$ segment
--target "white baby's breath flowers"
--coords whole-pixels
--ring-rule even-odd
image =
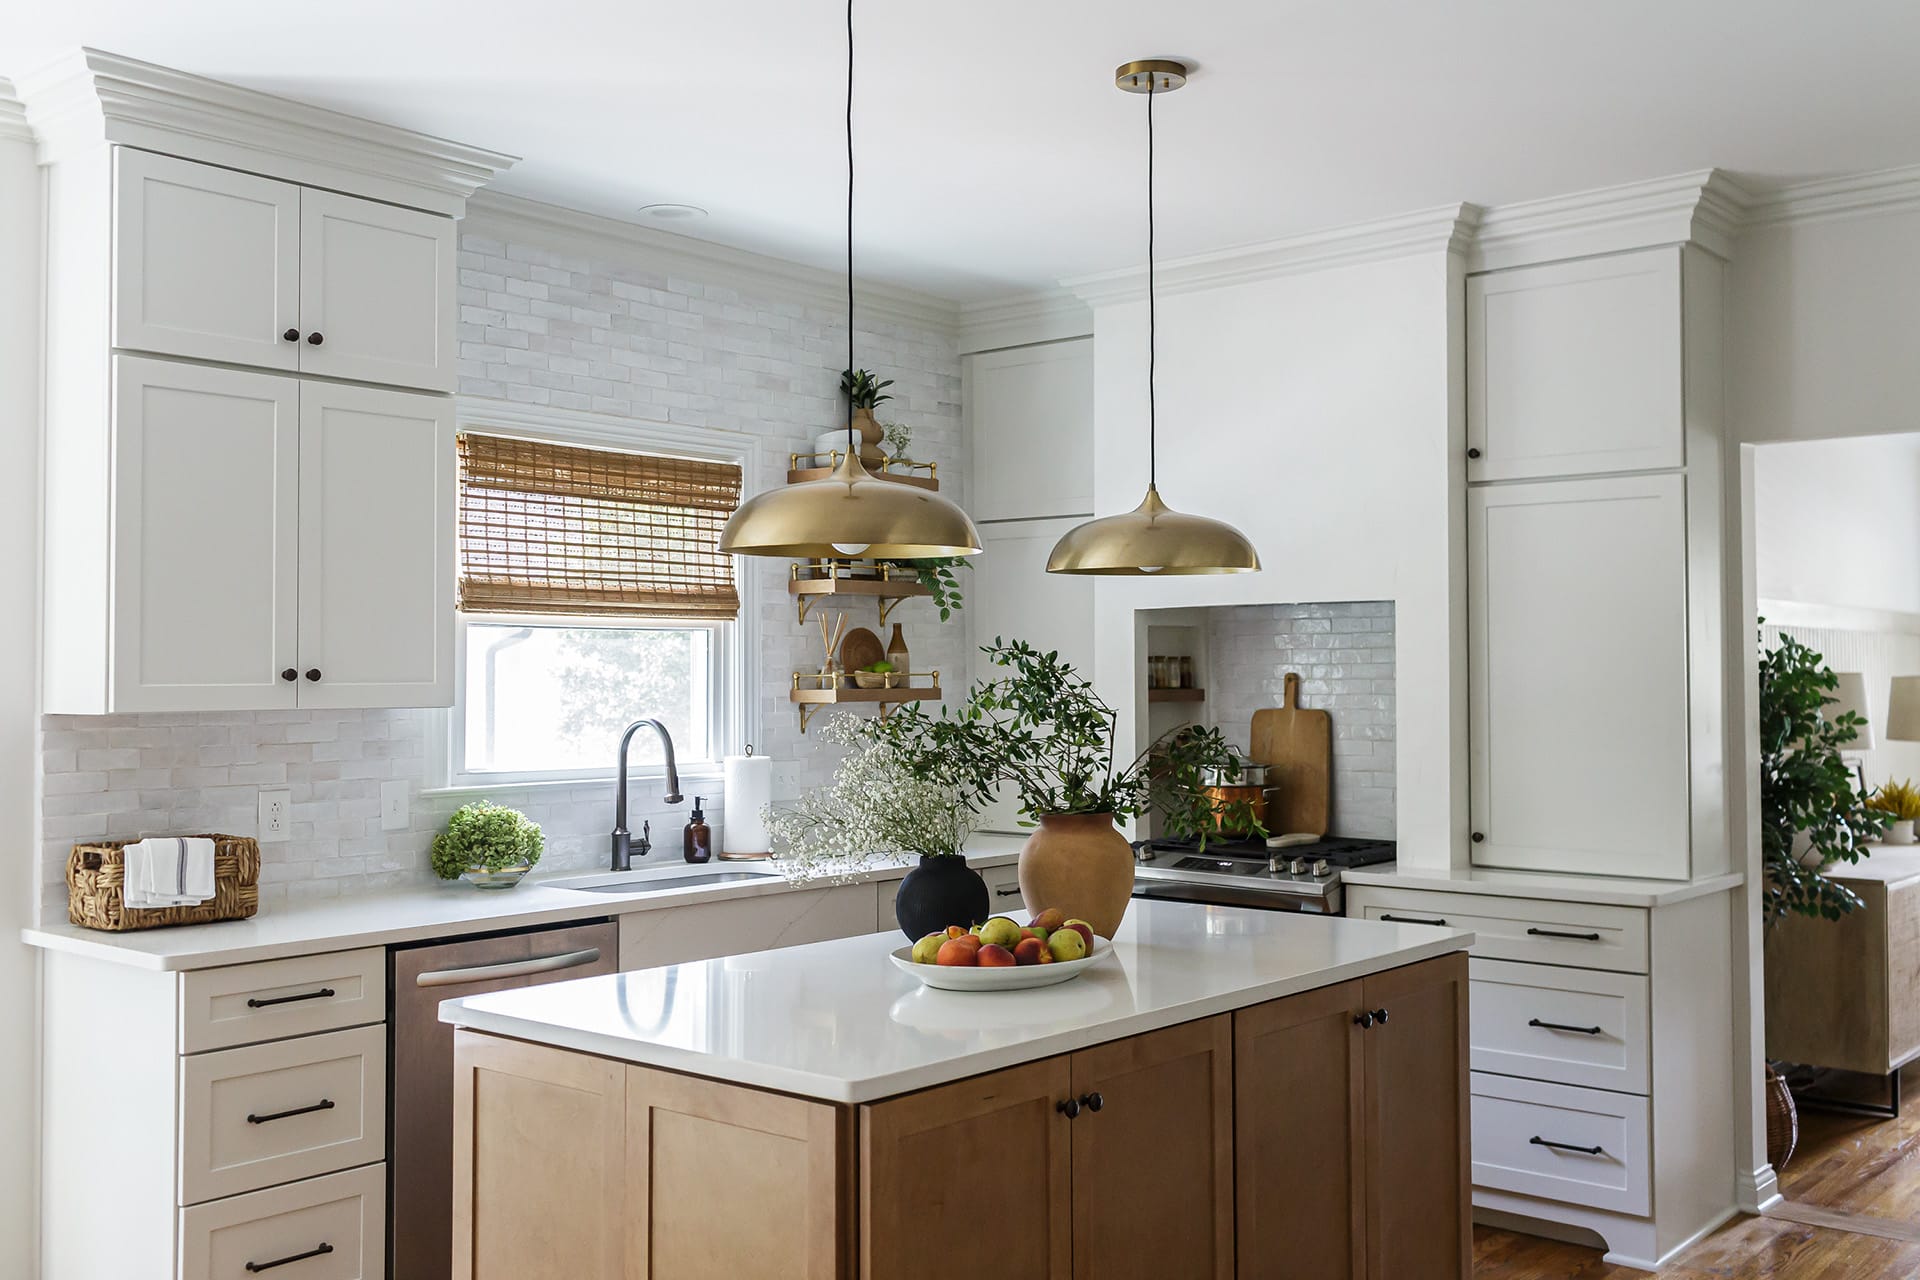
[[[916,777],[902,764],[891,747],[866,735],[858,718],[840,714],[822,726],[822,740],[848,747],[828,786],[810,791],[789,805],[768,805],[761,812],[776,845],[776,864],[791,880],[844,882],[896,855],[958,855],[972,827],[972,816],[952,786]]]

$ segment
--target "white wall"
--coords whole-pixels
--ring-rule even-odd
[[[1920,433],[1768,444],[1755,450],[1756,581],[1761,598],[1920,615]]]
[[[1126,747],[1136,746],[1136,610],[1180,606],[1351,600],[1390,600],[1395,608],[1398,775],[1395,824],[1403,863],[1448,866],[1465,851],[1465,752],[1461,457],[1449,319],[1460,307],[1458,268],[1448,254],[1436,253],[1163,296],[1159,309],[1160,491],[1171,507],[1230,520],[1251,538],[1266,567],[1259,574],[1158,579],[1100,578],[1096,586],[1096,684],[1120,713]],[[1095,307],[1096,512],[1109,515],[1137,505],[1146,483],[1146,306],[1127,299]]]
[[[6,112],[11,87],[0,80],[0,457],[7,461],[0,469],[0,599],[10,603],[0,614],[0,1026],[7,1030],[0,1038],[0,1276],[29,1275],[33,1269],[36,1201],[34,1171],[37,1147],[37,956],[18,940],[18,930],[30,923],[37,800],[35,715],[37,687],[38,454],[41,183],[29,141],[9,134]]]

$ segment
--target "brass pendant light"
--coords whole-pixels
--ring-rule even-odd
[[[1156,481],[1157,420],[1155,403],[1156,345],[1156,301],[1154,283],[1153,100],[1156,94],[1177,90],[1186,83],[1187,67],[1174,61],[1149,60],[1126,63],[1115,71],[1117,88],[1147,96],[1148,295],[1149,313],[1149,483],[1143,503],[1127,514],[1094,519],[1069,530],[1051,551],[1046,571],[1056,573],[1112,575],[1187,575],[1256,572],[1262,567],[1253,546],[1243,534],[1226,522],[1172,511],[1159,496]]]
[[[756,495],[737,508],[722,532],[719,549],[726,553],[787,558],[818,559],[860,557],[907,559],[974,555],[982,550],[979,533],[967,514],[953,502],[921,487],[874,478],[860,461],[851,399],[847,417],[848,446],[846,455],[827,478],[774,488]],[[853,0],[847,0],[847,259],[849,370],[857,367],[854,354],[853,209],[854,187],[853,104],[854,41]]]

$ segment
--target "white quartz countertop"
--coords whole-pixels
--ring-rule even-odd
[[[1648,908],[1664,906],[1737,888],[1745,878],[1736,873],[1684,881],[1587,876],[1473,868],[1455,870],[1414,868],[1389,865],[1342,871],[1342,882],[1349,887],[1378,887],[1465,893]]]
[[[86,929],[63,922],[22,930],[22,939],[31,945],[152,970],[188,970],[332,951],[600,918],[683,905],[824,888],[828,882],[794,883],[777,874],[750,881],[645,892],[637,879],[634,893],[593,893],[548,887],[548,881],[594,875],[590,867],[533,874],[512,890],[482,891],[462,882],[448,882],[392,893],[368,894],[269,906],[247,920],[116,933]],[[967,858],[976,869],[1015,861],[1024,837],[981,834],[968,841]],[[667,877],[685,874],[692,868],[677,858],[642,868],[646,874]],[[903,862],[869,871],[862,880],[899,879],[910,867]],[[701,869],[752,871],[767,864],[715,862]]]
[[[482,995],[443,1003],[442,1022],[596,1055],[840,1103],[871,1101],[1181,1023],[1460,950],[1472,944],[1473,934],[1444,929],[1152,900],[1135,900],[1120,928],[1112,959],[1061,985],[1021,991],[953,992],[925,987],[888,960],[904,940],[892,932]]]

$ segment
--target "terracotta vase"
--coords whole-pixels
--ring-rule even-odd
[[[1131,898],[1134,876],[1134,858],[1129,842],[1115,827],[1111,813],[1043,815],[1038,829],[1026,840],[1019,858],[1019,884],[1029,913],[1056,906],[1069,918],[1085,919],[1099,935],[1111,938],[1123,918]]]
[[[883,439],[883,429],[877,421],[871,408],[860,407],[853,410],[853,424],[860,437],[859,453],[863,465],[867,465],[870,471],[882,469],[885,462],[885,455],[879,447]]]

